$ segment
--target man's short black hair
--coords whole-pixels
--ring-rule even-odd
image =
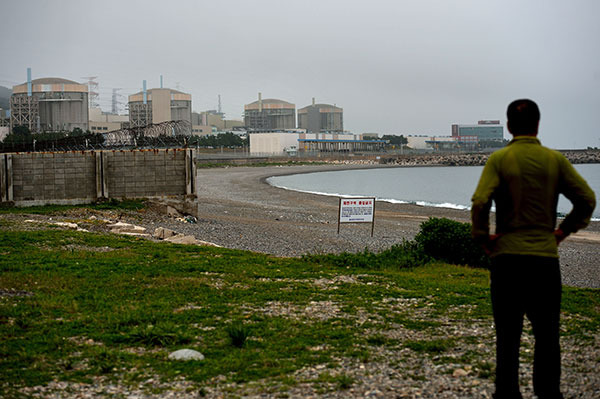
[[[507,117],[510,131],[513,135],[537,133],[538,125],[540,118],[540,113],[537,104],[531,100],[527,99],[514,100],[508,107],[507,112]]]

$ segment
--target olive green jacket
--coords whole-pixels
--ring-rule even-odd
[[[506,147],[491,154],[484,168],[472,200],[472,234],[477,241],[486,242],[489,236],[489,213],[493,199],[496,207],[496,233],[499,237],[491,243],[491,257],[503,254],[514,254],[558,257],[556,238],[553,234],[556,223],[556,211],[559,194],[565,195],[573,204],[573,208],[560,224],[559,228],[567,235],[587,226],[596,203],[594,193],[585,181],[562,154],[544,147],[535,136],[516,136]]]

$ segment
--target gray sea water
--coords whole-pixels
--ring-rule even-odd
[[[368,196],[393,203],[411,203],[425,206],[461,209],[470,209],[470,200],[481,174],[483,166],[466,166],[464,167],[408,167],[322,172],[272,177],[267,180],[271,185],[291,190],[334,196]],[[574,166],[586,180],[596,194],[597,200],[600,193],[600,164],[583,164]],[[558,206],[558,214],[566,214],[571,210],[571,203],[561,195]],[[600,221],[600,210],[597,203],[593,218]]]

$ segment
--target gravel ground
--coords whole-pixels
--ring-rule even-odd
[[[288,191],[264,184],[264,180],[270,176],[328,170],[341,170],[352,166],[344,165],[335,167],[327,166],[245,167],[222,169],[199,169],[197,181],[199,196],[198,225],[173,225],[171,226],[206,241],[230,248],[244,249],[284,256],[296,256],[308,253],[358,251],[368,248],[375,251],[384,249],[405,239],[412,239],[419,229],[419,225],[430,217],[446,217],[466,223],[471,219],[468,211],[425,207],[414,205],[377,202],[374,236],[370,236],[371,225],[367,224],[344,224],[337,235],[338,198]],[[600,251],[600,222],[592,222],[585,232],[568,238],[560,247],[563,281],[567,285],[582,287],[600,288],[600,269],[597,262],[597,255]],[[363,165],[355,168],[367,167]]]
[[[274,175],[349,168],[344,166],[247,167],[198,170],[198,223],[187,223],[158,211],[159,207],[140,213],[112,211],[95,212],[95,217],[134,223],[145,227],[151,232],[157,227],[163,227],[229,248],[250,250],[282,256],[297,256],[308,253],[372,250],[380,250],[415,236],[421,222],[432,216],[469,221],[469,212],[401,204],[377,203],[374,236],[370,237],[370,225],[344,225],[337,235],[338,198],[286,191],[264,184],[264,179]],[[23,393],[34,397],[53,398],[225,398],[233,397],[266,398],[490,398],[493,389],[491,380],[460,360],[461,356],[473,352],[484,353],[489,362],[493,361],[493,329],[489,321],[467,320],[446,320],[441,330],[433,332],[441,337],[466,335],[477,337],[476,341],[450,350],[445,356],[457,358],[457,362],[441,363],[431,356],[425,356],[404,348],[373,347],[370,362],[338,358],[338,366],[332,369],[320,365],[299,370],[291,376],[298,383],[287,386],[280,381],[265,380],[242,384],[228,383],[224,378],[217,378],[200,387],[184,379],[166,382],[151,376],[141,387],[133,387],[98,377],[91,383],[52,382],[48,385],[24,389]],[[600,334],[595,334],[591,341],[579,342],[570,337],[562,338],[563,358],[562,388],[566,398],[600,398],[600,377],[596,370],[600,356]],[[600,288],[600,278],[596,259],[600,248],[600,224],[594,221],[585,233],[568,239],[560,248],[564,284]],[[522,385],[525,399],[531,398],[531,363],[532,339],[526,328],[523,339],[524,362],[521,367]],[[385,333],[396,339],[419,339],[413,333],[400,328]],[[75,221],[84,215],[76,209],[52,218],[56,220]],[[322,381],[320,376],[325,372],[333,376],[344,376],[345,385]],[[296,313],[274,305],[263,312],[288,312],[287,317],[297,317]],[[102,229],[102,223],[77,223],[83,228]],[[48,217],[26,216],[43,222]],[[2,218],[23,219],[19,214]]]

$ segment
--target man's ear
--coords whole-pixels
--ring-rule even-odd
[[[508,132],[512,134],[512,131],[510,121],[507,121],[507,130],[510,131]]]

